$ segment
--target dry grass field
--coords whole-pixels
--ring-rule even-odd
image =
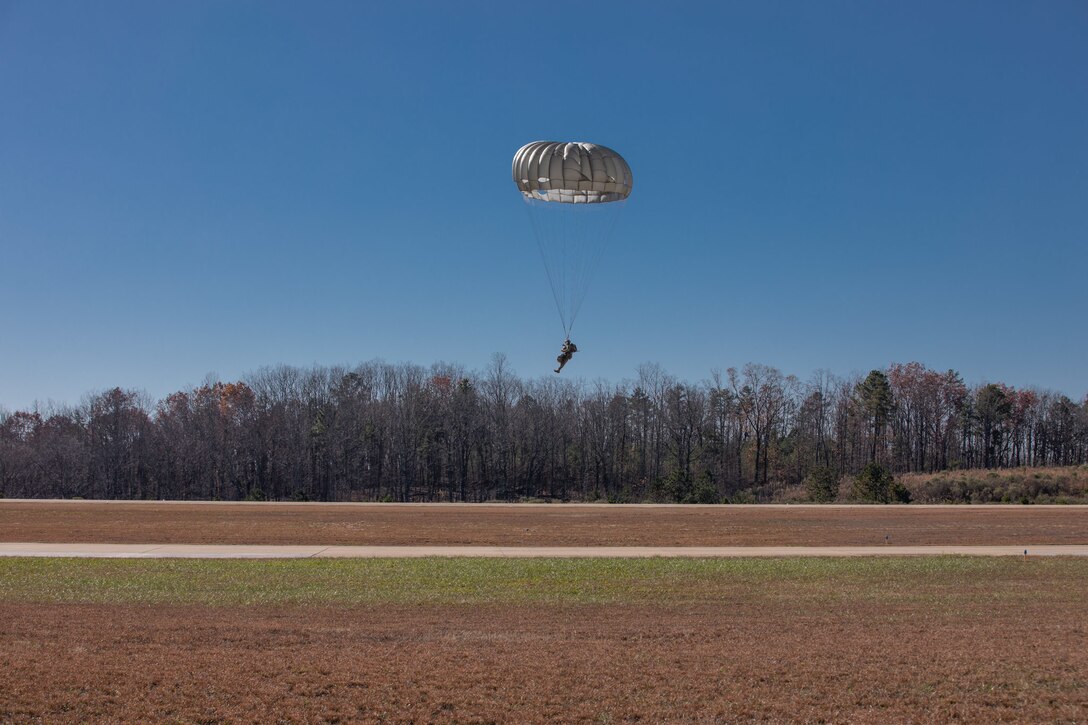
[[[913,502],[923,504],[946,503],[962,504],[1017,503],[1088,503],[1088,465],[1058,467],[1020,467],[1008,469],[986,469],[951,470],[925,474],[919,473],[898,475],[897,479],[911,492]]]
[[[623,546],[861,546],[889,543],[901,545],[995,545],[1088,544],[1088,506],[665,506],[589,504],[501,505],[340,504],[53,502],[0,501],[0,542],[378,545]]]
[[[871,557],[856,559],[586,559],[152,560],[0,558],[0,723],[61,722],[466,722],[1052,722],[1085,723],[1088,710],[1088,558]],[[516,506],[7,502],[0,502],[0,541],[462,545],[829,545],[904,544],[1083,544],[1088,542],[1088,507],[746,507],[563,505]]]
[[[1088,561],[1080,559],[989,559],[942,557],[796,560],[423,560],[242,562],[219,561],[0,560],[0,671],[0,722],[587,722],[1084,722],[1088,697]]]

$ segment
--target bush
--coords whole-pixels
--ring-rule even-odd
[[[700,504],[717,504],[721,503],[721,497],[717,489],[709,475],[702,475],[696,483],[694,487],[688,495],[683,499],[683,503]]]
[[[969,471],[939,473],[928,478],[923,478],[911,484],[912,500],[921,503],[958,503],[967,504],[1004,503],[1048,503],[1062,501],[1081,503],[1088,502],[1088,491],[1084,482],[1077,477],[1074,468],[1053,473],[1025,471],[1012,471],[994,476],[992,471],[983,472]]]
[[[731,504],[754,504],[758,503],[758,499],[751,489],[744,489],[730,496],[727,502]]]
[[[789,485],[776,489],[771,499],[771,503],[778,504],[804,504],[812,501],[802,484]]]
[[[667,498],[674,502],[685,502],[691,494],[694,488],[693,484],[689,476],[679,470],[672,470],[665,478],[664,483],[664,487]]]
[[[654,479],[647,488],[644,501],[652,503],[693,503],[695,487],[689,477],[677,470],[673,470],[662,479]]]
[[[897,482],[888,470],[874,462],[866,465],[862,472],[854,479],[853,490],[853,498],[862,501],[869,501],[879,503],[910,503],[910,494],[901,484]]]
[[[265,501],[266,497],[263,492],[258,486],[250,490],[243,500],[247,501]]]
[[[650,503],[667,503],[672,501],[668,497],[663,480],[658,478],[650,482],[646,489],[644,501]]]
[[[607,499],[608,503],[617,504],[625,504],[635,502],[635,498],[630,486],[625,486],[621,490],[609,493]]]
[[[812,468],[804,480],[804,486],[810,500],[816,502],[828,502],[833,501],[837,498],[839,489],[839,476],[833,468],[825,466]]]

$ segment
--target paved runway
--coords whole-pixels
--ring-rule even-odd
[[[224,559],[343,558],[411,558],[434,557],[537,558],[639,558],[662,557],[717,558],[768,557],[932,556],[937,555],[996,556],[1065,556],[1088,556],[1088,545],[992,546],[888,546],[811,547],[765,546],[741,547],[541,547],[455,546],[320,546],[240,545],[128,544],[0,543],[0,556],[108,558],[207,558]]]

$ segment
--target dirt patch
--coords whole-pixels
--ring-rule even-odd
[[[673,507],[587,505],[452,505],[257,504],[36,502],[0,502],[0,542],[358,545],[658,546],[860,546],[880,544],[917,545],[1088,544],[1088,506],[1032,507],[916,507],[912,506],[810,507],[713,506]]]
[[[1083,603],[1051,600],[947,612],[928,606],[849,601],[821,607],[754,594],[733,601],[676,606],[378,606],[362,608],[280,609],[71,605],[0,605],[4,627],[0,632],[0,722],[142,721],[233,722],[499,722],[826,721],[876,722],[901,721],[1081,721],[1088,703],[1088,643],[1085,638]]]

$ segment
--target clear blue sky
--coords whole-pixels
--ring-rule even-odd
[[[757,360],[803,377],[820,368],[843,374],[912,360],[961,371],[967,380],[1050,387],[1080,398],[1088,389],[1088,6],[1083,2],[1013,2],[478,3],[70,2],[0,0],[0,404],[10,410],[46,400],[77,402],[84,392],[120,385],[162,396],[216,373],[227,380],[266,364],[454,361],[479,370],[500,350],[522,376],[548,375],[563,335],[509,165],[515,149],[530,140],[587,140],[616,148],[634,168],[635,188],[575,330],[582,351],[564,374],[619,381],[650,360],[693,382],[717,369]]]

